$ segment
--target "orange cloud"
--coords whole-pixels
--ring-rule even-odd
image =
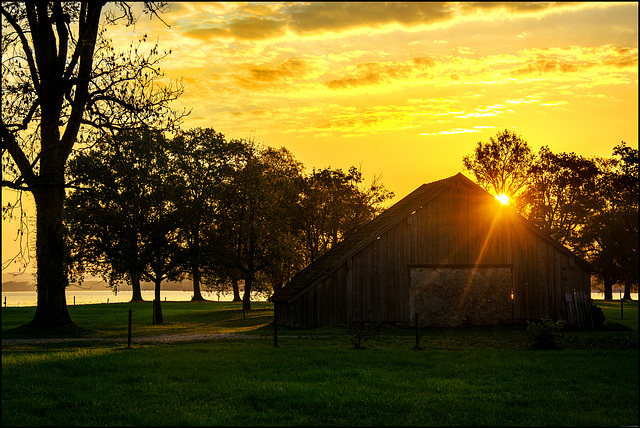
[[[388,3],[366,2],[338,2],[318,3],[313,2],[301,5],[295,5],[289,8],[290,27],[293,32],[303,35],[311,33],[330,31],[335,32],[347,31],[362,27],[373,28],[379,28],[386,25],[397,24],[409,27],[452,19],[454,11],[450,7],[448,3],[432,2],[408,2]]]
[[[633,49],[628,47],[616,47],[612,49],[612,53],[608,55],[603,58],[602,63],[605,65],[611,65],[619,68],[623,68],[632,67],[636,68],[638,64],[637,48]]]
[[[498,10],[503,10],[503,11],[515,14],[537,14],[543,11],[548,11],[558,7],[555,3],[551,3],[529,2],[525,3],[515,2],[469,2],[467,3],[461,3],[461,12],[469,13],[470,12],[484,12]]]
[[[270,68],[262,67],[257,67],[249,68],[234,76],[237,82],[247,89],[263,89],[265,84],[274,85],[285,83],[293,79],[302,79],[314,75],[315,69],[313,65],[309,61],[293,58],[285,61],[278,66]]]
[[[585,2],[492,2],[466,2],[464,3],[459,3],[458,16],[461,17],[487,18],[506,17],[512,18],[523,17],[540,17],[554,13],[562,13],[568,10],[577,10],[587,8],[597,8],[608,7],[611,5]]]
[[[230,35],[229,32],[221,28],[215,27],[209,28],[200,28],[187,31],[182,34],[189,37],[196,38],[202,40],[207,40],[212,38],[221,37],[227,37]]]
[[[215,21],[220,22],[209,27],[190,30],[182,33],[187,36],[199,38],[231,38],[237,40],[257,40],[281,37],[289,33],[304,37],[328,33],[338,34],[366,29],[366,31],[386,31],[391,28],[401,27],[408,30],[432,27],[436,25],[449,25],[474,19],[515,18],[537,16],[595,7],[610,7],[606,4],[574,3],[519,3],[515,2],[495,3],[401,2],[310,2],[306,3],[232,4],[217,14]],[[193,23],[202,23],[197,17],[197,10],[205,7],[195,4],[189,7],[195,11],[192,16]]]
[[[287,31],[285,23],[275,19],[251,16],[246,18],[233,20],[228,24],[224,26],[215,26],[190,30],[183,33],[183,35],[206,40],[214,38],[229,38],[245,40],[253,40],[268,39],[278,37],[285,35]]]
[[[280,10],[286,6],[284,4],[276,3],[260,4],[250,3],[241,5],[241,11],[248,14],[262,16],[272,16]]]
[[[435,65],[434,59],[426,57],[421,57],[405,62],[398,62],[394,61],[385,63],[375,62],[360,63],[356,65],[356,69],[355,76],[331,80],[325,83],[330,88],[335,89],[379,84],[410,77],[416,73],[423,72],[427,69]]]
[[[588,48],[577,47],[573,47],[561,49],[549,49],[527,50],[522,53],[530,58],[524,67],[520,67],[512,71],[513,75],[554,73],[558,72],[562,73],[583,71],[595,67],[608,67],[623,68],[636,67],[638,62],[637,57],[637,49],[625,47],[614,47],[607,45]]]
[[[304,74],[309,68],[308,64],[304,61],[297,59],[288,59],[278,67],[270,69],[262,68],[254,68],[249,70],[253,79],[259,81],[268,82],[272,82],[283,79],[297,77]]]
[[[365,28],[370,31],[394,24],[409,28],[420,25],[425,25],[450,20],[454,17],[453,11],[448,3],[422,2],[391,3],[327,2],[312,2],[304,4],[280,5],[261,5],[251,4],[240,7],[227,22],[208,27],[189,30],[182,33],[186,36],[202,39],[223,38],[232,38],[238,40],[251,40],[268,39],[282,36],[289,32],[302,36],[328,32],[337,33]]]

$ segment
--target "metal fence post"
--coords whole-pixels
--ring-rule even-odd
[[[276,306],[274,303],[274,320],[273,324],[274,334],[274,347],[276,347],[278,346],[277,341],[277,327],[278,329],[277,321]]]
[[[419,314],[417,313],[415,313],[415,330],[416,340],[415,347],[418,348],[419,348],[419,342],[420,338],[419,325],[418,318],[419,320]]]
[[[131,348],[131,341],[132,321],[132,309],[129,309],[128,316],[128,344],[127,348]]]

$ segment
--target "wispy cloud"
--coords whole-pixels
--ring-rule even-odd
[[[485,129],[495,129],[495,126],[475,126],[472,128],[458,128],[428,133],[422,133],[419,135],[423,136],[446,135],[464,134],[469,133],[478,133]]]
[[[568,104],[568,102],[566,101],[559,101],[555,102],[550,102],[540,103],[541,106],[556,106]]]

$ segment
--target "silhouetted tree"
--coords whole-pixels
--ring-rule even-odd
[[[120,134],[110,138],[101,138],[88,150],[82,152],[68,162],[67,177],[75,188],[65,199],[64,219],[67,242],[69,275],[76,280],[82,281],[86,273],[93,275],[101,275],[112,287],[116,287],[123,279],[132,286],[132,301],[142,301],[140,281],[144,268],[140,253],[142,225],[146,219],[145,207],[141,199],[145,185],[143,177],[137,176],[139,167],[132,167],[132,159],[139,157],[131,152],[133,148],[131,144],[126,144],[127,135]]]
[[[299,179],[301,165],[285,148],[277,149],[259,146],[254,143],[245,141],[245,148],[230,182],[223,192],[218,218],[216,222],[220,238],[220,248],[221,258],[229,270],[240,274],[244,282],[243,310],[251,310],[250,294],[259,274],[263,274],[268,267],[273,268],[276,261],[282,264],[287,250],[281,241],[292,231],[288,214],[292,209],[297,197],[295,181]]]
[[[179,181],[176,195],[180,213],[180,238],[187,250],[186,269],[193,281],[193,301],[203,301],[200,286],[203,270],[213,273],[215,277],[220,275],[214,270],[216,253],[206,245],[217,238],[217,230],[215,226],[216,214],[220,208],[219,200],[223,185],[227,184],[233,168],[232,162],[235,150],[239,150],[239,145],[227,142],[222,134],[210,129],[199,128],[179,133],[171,142],[171,151],[172,155],[171,166]]]
[[[167,54],[159,54],[155,47],[148,55],[140,55],[134,46],[129,53],[115,53],[99,22],[105,2],[2,2],[2,123],[1,127],[3,175],[2,185],[33,194],[36,206],[37,308],[31,326],[58,327],[73,326],[66,304],[65,289],[68,285],[65,269],[65,249],[62,224],[65,193],[65,165],[80,136],[107,130],[134,128],[142,125],[168,129],[179,119],[166,105],[181,94],[181,87],[158,86],[153,82],[162,77],[156,65]],[[124,19],[128,24],[136,21],[128,4],[118,1],[116,9],[119,13],[106,16],[107,23]],[[153,15],[163,9],[163,4],[144,2],[145,10]]]
[[[581,235],[584,231],[584,226],[587,218],[595,213],[598,207],[598,201],[596,195],[597,180],[600,172],[594,161],[573,153],[563,153],[555,154],[545,145],[540,150],[535,162],[530,171],[530,179],[523,198],[526,203],[523,214],[537,226],[562,244],[580,252]]]
[[[77,238],[69,240],[71,267],[77,272],[89,271],[101,273],[109,277],[111,285],[126,277],[133,286],[141,277],[155,284],[155,294],[154,319],[158,324],[163,322],[160,300],[161,282],[166,279],[177,280],[183,271],[180,267],[185,265],[186,251],[179,239],[182,215],[181,210],[181,200],[177,195],[184,190],[179,176],[175,174],[170,161],[173,155],[168,142],[159,131],[129,131],[119,133],[112,138],[99,140],[92,149],[81,154],[69,163],[70,176],[77,187],[68,198],[65,218],[69,236]]]
[[[325,168],[318,170],[314,170],[304,178],[295,212],[296,229],[302,242],[301,249],[304,256],[303,262],[305,266],[313,262],[337,243],[345,239],[366,223],[375,217],[382,209],[384,202],[393,197],[393,193],[389,191],[375,178],[369,187],[364,186],[362,173],[352,166],[346,174],[340,169]]]
[[[393,197],[394,193],[390,191],[380,182],[380,178],[375,175],[370,185],[364,184],[364,178],[361,171],[352,166],[348,170],[348,176],[350,184],[353,190],[347,197],[348,207],[346,214],[342,217],[341,229],[336,237],[336,241],[341,241],[345,239],[384,210],[384,203]]]
[[[533,164],[535,157],[526,140],[509,130],[505,129],[489,139],[489,143],[478,142],[472,155],[463,156],[463,164],[466,169],[473,173],[477,183],[487,191],[493,191],[498,196],[503,194],[509,197],[513,206],[518,207],[518,198],[522,190],[526,187],[529,177],[530,170]]]
[[[621,142],[622,143],[614,148],[613,155],[620,157],[620,171],[617,182],[619,191],[616,193],[621,215],[624,219],[627,232],[627,241],[629,244],[625,256],[621,257],[620,260],[626,260],[622,264],[622,281],[625,286],[625,299],[631,299],[631,294],[632,289],[637,290],[638,284],[639,265],[638,258],[638,217],[640,181],[639,180],[639,160],[638,149],[634,149]]]
[[[604,282],[604,299],[612,299],[612,286],[617,283],[622,283],[625,287],[624,299],[630,299],[632,288],[637,287],[638,281],[638,150],[629,147],[623,142],[612,150],[614,157],[609,159],[598,159],[601,174],[595,190],[599,204],[596,212],[587,218],[581,242],[590,261],[598,270]]]

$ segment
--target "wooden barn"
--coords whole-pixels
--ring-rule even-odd
[[[493,325],[511,323],[515,320],[548,318],[567,321],[570,325],[591,327],[590,278],[591,266],[538,229],[511,208],[503,205],[489,193],[460,173],[449,178],[423,185],[389,208],[293,277],[291,281],[268,299],[275,304],[275,316],[278,323],[295,327],[310,328],[337,324],[372,323],[394,323],[400,325],[413,325],[416,315],[421,326]]]

